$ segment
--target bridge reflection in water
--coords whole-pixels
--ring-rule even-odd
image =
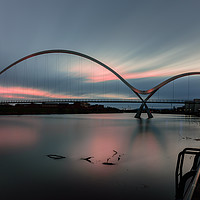
[[[151,199],[174,200],[175,196],[175,179],[174,177],[177,155],[183,148],[193,145],[195,148],[199,146],[199,136],[200,128],[199,124],[200,118],[182,115],[174,115],[154,114],[154,120],[143,119],[137,120],[133,120],[133,114],[129,113],[123,114],[113,114],[65,115],[1,116],[0,121],[0,156],[1,160],[0,171],[0,177],[1,195],[2,199],[27,199],[31,200],[40,199],[88,199],[113,199],[117,200],[126,199],[138,199],[142,200]],[[65,157],[59,160],[50,158],[46,155],[59,155]],[[116,165],[104,165],[105,162],[113,163]],[[82,159],[92,157],[90,162]],[[193,161],[189,156],[189,161]]]

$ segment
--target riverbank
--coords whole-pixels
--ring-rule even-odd
[[[13,104],[8,104],[0,105],[0,115],[24,115],[45,114],[81,114],[100,113],[136,113],[138,109],[123,109],[123,110],[113,107],[106,107],[103,105],[97,105],[99,104],[91,105],[86,102],[76,102],[72,104],[66,103],[37,103],[17,104],[11,105]],[[200,113],[198,112],[187,112],[183,109],[178,109],[172,108],[174,109],[151,109],[149,110],[153,113],[164,114],[177,114],[192,115],[200,117]]]
[[[4,105],[0,105],[0,115],[22,115],[29,114],[27,115],[34,114],[79,114],[98,113],[118,113],[122,112],[122,111],[116,108],[110,107],[105,107],[102,105],[92,105],[85,103],[64,104],[36,104],[30,103],[32,104],[28,104]]]

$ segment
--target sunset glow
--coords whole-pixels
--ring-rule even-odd
[[[174,76],[178,74],[185,73],[191,71],[199,71],[198,67],[196,62],[189,62],[183,63],[181,62],[169,64],[160,68],[156,69],[151,68],[144,70],[146,71],[138,72],[134,72],[134,69],[138,70],[141,64],[141,66],[141,68],[148,65],[147,61],[143,63],[135,63],[135,65],[133,60],[133,64],[129,63],[129,66],[126,65],[122,63],[122,66],[117,67],[117,69],[113,66],[108,66],[110,67],[118,73],[125,79],[127,80],[132,79],[136,79],[158,77],[164,77],[162,78]],[[109,81],[118,80],[120,81],[118,77],[108,70],[101,66],[92,65],[87,63],[83,64],[83,62],[80,66],[76,65],[72,66],[68,69],[71,75],[72,76],[79,77],[83,77],[85,82],[92,83],[97,83]],[[153,61],[157,61],[156,59],[154,60],[149,60],[149,65],[151,66],[153,62]],[[155,62],[155,66],[159,64]],[[130,67],[131,65],[135,66],[131,68]],[[64,68],[62,69],[67,73]],[[159,58],[159,63],[161,62]]]
[[[0,86],[0,97],[4,99],[35,99],[42,98],[61,99],[68,99],[73,98],[71,99],[89,98],[89,94],[87,95],[78,96],[70,95],[59,94],[53,93],[46,91],[38,89],[29,88],[19,87],[4,87]],[[103,98],[112,99],[138,99],[134,97],[128,97],[127,95],[117,94],[107,94],[101,93],[103,94],[93,94],[93,98],[98,99],[105,99]]]
[[[48,98],[67,98],[75,98],[75,97],[68,95],[56,94],[49,92],[43,90],[30,88],[16,87],[4,87],[0,86],[0,97],[7,98],[14,98],[18,99],[31,98],[37,97]]]

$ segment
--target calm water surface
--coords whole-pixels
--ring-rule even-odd
[[[175,193],[174,177],[177,157],[177,154],[186,147],[193,147],[200,148],[200,141],[194,140],[200,138],[200,118],[181,115],[154,115],[155,118],[148,120],[144,114],[144,119],[140,120],[134,118],[134,114],[96,114],[80,115],[55,115],[21,116],[0,116],[0,199],[8,200],[13,199],[54,199],[58,200],[63,199],[131,199],[141,200],[146,199],[170,200],[174,199]],[[64,156],[67,158],[55,160],[48,157],[49,154],[55,154]],[[80,159],[92,156],[90,162]],[[115,165],[103,165],[104,162],[112,163]]]

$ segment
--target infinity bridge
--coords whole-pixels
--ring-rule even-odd
[[[141,103],[141,105],[137,112],[135,116],[136,118],[140,118],[142,112],[144,108],[148,116],[148,118],[152,118],[153,116],[150,111],[147,105],[147,102],[156,103],[162,102],[160,101],[149,101],[153,94],[154,94],[161,88],[167,84],[175,80],[183,77],[196,75],[200,75],[200,72],[190,72],[177,75],[170,78],[162,82],[156,86],[150,89],[146,90],[140,90],[136,88],[132,85],[126,80],[118,73],[111,68],[109,66],[94,58],[85,54],[80,53],[75,51],[67,50],[56,49],[54,50],[47,50],[34,53],[24,57],[16,61],[5,68],[1,71],[0,70],[0,75],[1,75],[18,64],[33,57],[36,57],[40,55],[47,54],[69,54],[84,58],[93,62],[101,66],[109,71],[113,74],[121,81],[134,93],[135,93],[139,100],[123,100],[128,103],[130,102]],[[95,100],[91,100],[87,99],[87,102],[105,102],[103,103],[110,102],[120,102],[116,100]],[[183,101],[176,101],[172,100],[174,101],[164,101],[161,103],[183,103]],[[67,100],[68,99],[64,100],[62,101],[75,101],[75,99]],[[145,98],[142,98],[141,95],[149,95]],[[31,102],[28,100],[23,100],[20,102]],[[8,100],[5,102],[14,102],[14,101],[8,101]],[[82,101],[86,101],[86,99],[82,99]],[[81,101],[81,98],[76,100]],[[123,101],[121,100],[120,100],[121,103]],[[16,101],[15,102],[19,102],[20,101]],[[61,101],[61,99],[58,100]]]

